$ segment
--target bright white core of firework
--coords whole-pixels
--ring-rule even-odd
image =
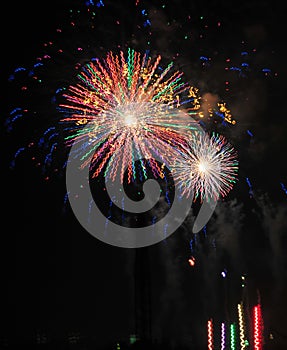
[[[198,167],[199,171],[202,175],[205,174],[207,171],[208,173],[208,164],[206,162],[202,161],[198,164]]]

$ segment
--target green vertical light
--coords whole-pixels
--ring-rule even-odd
[[[128,79],[127,77],[128,83],[128,88],[130,88],[132,83],[132,79],[134,67],[134,55],[135,51],[128,48]]]
[[[235,325],[233,322],[230,326],[230,346],[231,350],[236,350],[236,334]]]

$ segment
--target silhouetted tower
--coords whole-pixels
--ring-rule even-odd
[[[147,246],[143,248],[137,248],[135,252],[135,331],[138,338],[143,341],[151,340],[151,290],[150,286],[151,280],[150,271],[149,250]]]

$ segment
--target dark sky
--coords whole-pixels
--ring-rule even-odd
[[[169,62],[179,53],[177,64],[205,92],[224,95],[238,122],[236,128],[224,130],[238,149],[240,159],[239,180],[230,196],[219,204],[216,212],[207,226],[207,237],[200,233],[192,253],[189,244],[192,237],[189,221],[165,241],[143,250],[149,258],[146,264],[151,287],[152,319],[152,335],[173,344],[193,345],[195,349],[206,348],[206,321],[211,316],[219,323],[221,319],[232,318],[242,296],[240,275],[247,274],[248,299],[251,305],[257,301],[257,291],[260,292],[265,323],[266,340],[272,330],[277,344],[286,342],[286,312],[287,275],[286,271],[287,197],[280,184],[287,186],[286,157],[285,79],[286,75],[283,8],[274,1],[248,1],[241,3],[218,1],[207,2],[163,1],[140,1],[137,8],[134,1],[112,2],[103,1],[105,7],[95,8],[95,22],[92,30],[89,15],[74,16],[76,31],[69,24],[69,1],[61,1],[61,7],[55,0],[44,3],[33,1],[8,3],[2,19],[9,18],[8,24],[2,27],[2,69],[7,95],[2,106],[5,117],[14,108],[22,105],[37,111],[37,115],[26,122],[20,121],[11,133],[4,130],[2,150],[2,204],[4,208],[1,241],[1,317],[4,324],[1,336],[13,342],[29,341],[37,331],[45,332],[53,339],[64,339],[70,332],[77,331],[94,338],[100,344],[113,344],[135,332],[134,286],[135,250],[110,246],[93,237],[80,226],[68,205],[64,211],[65,182],[63,177],[53,176],[49,182],[31,159],[31,154],[40,159],[44,154],[34,149],[21,158],[14,169],[10,169],[9,164],[18,148],[40,136],[55,115],[48,101],[59,84],[64,84],[71,79],[73,66],[77,61],[83,63],[90,54],[100,55],[121,45],[134,45],[135,49],[147,50],[147,40],[151,41],[149,48]],[[9,74],[18,66],[31,67],[39,53],[43,51],[43,42],[53,41],[53,48],[64,48],[65,53],[63,61],[55,54],[43,72],[44,82],[39,92],[27,78],[28,97],[24,98],[8,81]],[[238,68],[244,60],[241,54],[249,51],[248,61],[251,67],[244,78],[235,75],[227,75],[224,70],[225,60],[230,58]],[[85,12],[86,8],[83,1],[73,1],[71,7]],[[201,56],[211,57],[211,68],[202,67]],[[196,266],[191,268],[187,261],[191,254],[196,257]],[[251,181],[253,194],[250,198],[246,177]],[[75,47],[84,47],[84,54],[76,54]],[[230,92],[225,91],[226,78],[231,83]],[[145,19],[151,19],[151,28],[143,26]],[[220,272],[227,268],[227,278],[222,280]],[[54,28],[62,28],[63,36],[58,37]],[[270,68],[270,74],[264,75],[263,68]],[[251,130],[254,136],[250,137],[246,130]],[[148,13],[147,18],[138,8]]]

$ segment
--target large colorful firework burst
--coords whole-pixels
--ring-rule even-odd
[[[65,115],[60,121],[70,125],[67,129],[69,133],[66,137],[67,146],[88,139],[77,155],[81,157],[83,167],[88,166],[92,169],[92,176],[96,177],[104,170],[104,175],[114,179],[119,172],[122,181],[127,168],[129,182],[136,177],[136,171],[133,159],[146,159],[155,177],[163,177],[163,170],[153,158],[162,160],[162,164],[171,163],[171,159],[175,158],[178,150],[185,146],[186,140],[184,136],[196,128],[196,121],[191,118],[191,114],[196,114],[196,107],[191,107],[188,113],[184,112],[179,113],[179,107],[188,100],[194,103],[194,97],[190,97],[191,86],[181,81],[182,73],[178,71],[172,72],[172,62],[163,70],[159,65],[162,56],[157,57],[154,61],[146,54],[142,57],[140,53],[130,49],[126,59],[122,50],[118,56],[109,51],[105,60],[98,59],[85,65],[78,76],[80,83],[75,86],[70,86],[68,93],[62,94],[66,101],[60,104],[59,111]],[[145,166],[142,161],[141,166],[142,175],[146,176]]]

